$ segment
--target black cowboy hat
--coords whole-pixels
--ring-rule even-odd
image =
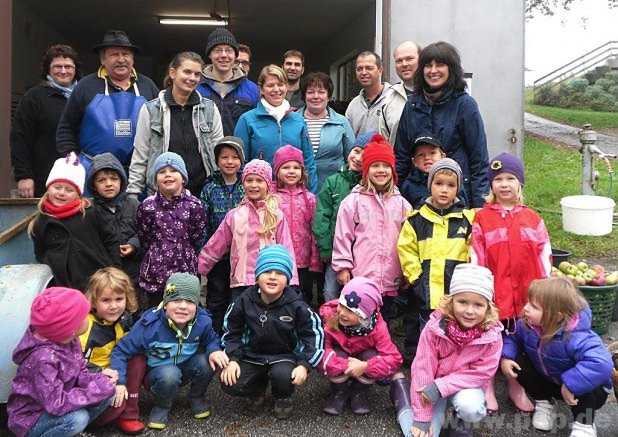
[[[97,53],[102,49],[110,47],[123,47],[128,48],[132,50],[136,53],[139,53],[141,50],[139,46],[132,44],[129,38],[125,32],[120,30],[108,30],[105,34],[101,43],[93,47],[93,51]]]

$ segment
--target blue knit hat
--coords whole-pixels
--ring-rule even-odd
[[[256,262],[255,274],[256,278],[261,274],[268,271],[275,270],[284,274],[287,278],[289,283],[292,277],[293,262],[292,258],[287,249],[283,246],[279,244],[274,244],[264,247],[259,251]]]
[[[376,131],[369,131],[358,135],[352,147],[352,148],[357,147],[364,149],[370,141],[372,137],[379,133]]]
[[[150,176],[153,181],[153,185],[156,185],[156,174],[162,169],[168,166],[172,167],[182,175],[185,185],[188,181],[188,175],[185,163],[181,156],[173,152],[165,152],[158,156],[153,165],[150,171]]]

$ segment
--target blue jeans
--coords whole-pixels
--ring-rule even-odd
[[[197,353],[188,360],[176,365],[171,364],[155,367],[150,370],[147,375],[147,379],[150,389],[154,396],[154,402],[156,406],[167,409],[171,408],[173,401],[177,394],[181,385],[191,382],[188,398],[202,398],[207,390],[208,385],[214,374],[210,367],[205,353]]]
[[[59,437],[74,436],[80,433],[105,410],[111,405],[113,396],[94,405],[76,410],[61,416],[54,416],[47,413],[43,413],[28,433],[26,437]]]
[[[341,286],[337,281],[336,276],[337,276],[336,272],[332,268],[332,266],[329,262],[325,267],[324,276],[324,300],[327,301],[340,298],[339,297]]]

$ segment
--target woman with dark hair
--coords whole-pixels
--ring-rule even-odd
[[[56,150],[56,128],[66,103],[79,77],[79,65],[77,52],[71,46],[58,44],[49,46],[42,59],[41,83],[28,90],[22,98],[14,116],[10,136],[11,160],[19,197],[39,197],[46,191],[45,182],[55,160],[59,157]]]
[[[421,171],[411,165],[411,152],[415,139],[422,135],[434,136],[438,138],[446,155],[459,163],[463,172],[463,188],[461,192],[468,207],[479,208],[483,206],[485,196],[489,193],[487,144],[484,127],[477,103],[465,90],[466,84],[459,54],[451,44],[441,41],[429,45],[422,50],[419,57],[418,66],[414,76],[414,93],[409,98],[405,106],[400,120],[395,147],[396,159],[396,170],[401,184],[408,177],[419,177],[413,173]]]
[[[165,152],[174,152],[181,156],[187,165],[188,181],[186,186],[192,194],[198,196],[202,189],[206,179],[217,169],[214,154],[215,142],[224,136],[220,113],[213,101],[200,95],[196,90],[201,78],[201,73],[204,63],[200,55],[193,52],[181,52],[176,55],[168,66],[168,73],[163,84],[165,89],[160,92],[158,97],[144,104],[140,110],[137,125],[133,153],[129,169],[128,194],[140,195],[146,187],[149,195],[155,193],[154,182],[150,177],[150,170],[157,157]]]
[[[314,72],[307,75],[300,82],[301,97],[305,104],[299,108],[297,112],[303,115],[306,123],[316,165],[318,184],[318,193],[326,178],[340,170],[355,141],[354,134],[349,122],[345,117],[327,106],[332,96],[333,90],[333,84],[331,79],[327,74],[320,72]]]

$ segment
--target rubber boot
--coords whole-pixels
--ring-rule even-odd
[[[492,415],[498,412],[499,407],[495,396],[494,379],[493,377],[489,382],[485,390],[485,398],[487,411],[488,415]]]
[[[509,397],[514,404],[519,410],[523,412],[530,413],[534,411],[535,407],[534,405],[528,397],[523,387],[519,383],[516,379],[512,378],[507,378],[508,391]]]
[[[409,437],[413,421],[410,398],[410,381],[406,378],[399,378],[391,381],[390,386],[390,398],[395,408],[398,422],[404,436]]]
[[[347,381],[341,383],[337,383],[331,382],[330,385],[331,392],[329,396],[323,409],[324,412],[330,415],[338,415],[342,414],[350,394],[349,392],[350,386],[349,382]]]
[[[368,392],[370,385],[364,384],[354,379],[351,385],[351,393],[350,400],[352,412],[355,414],[360,415],[368,414],[370,411],[370,409],[367,397]]]

